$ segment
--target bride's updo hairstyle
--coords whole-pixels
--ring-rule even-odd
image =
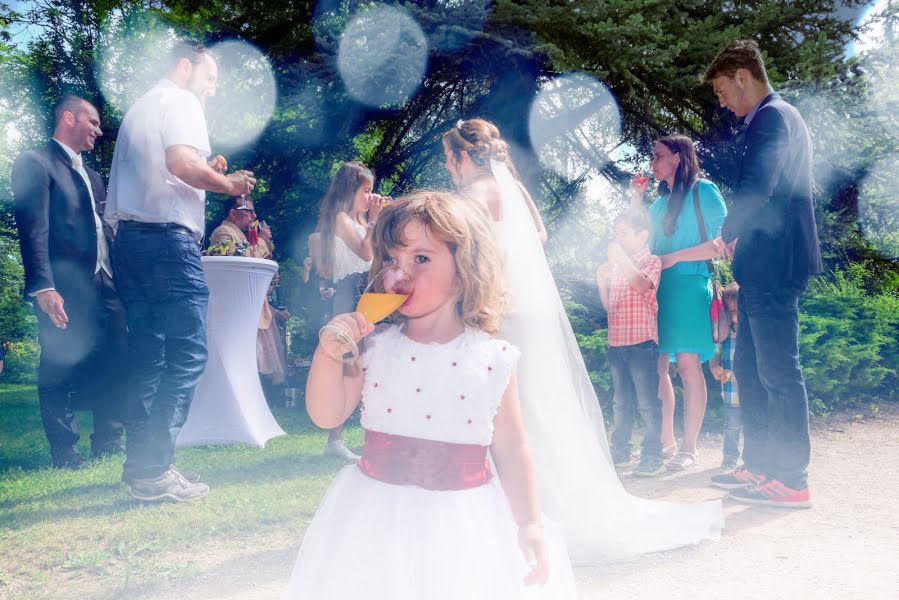
[[[456,161],[461,160],[461,152],[465,150],[476,167],[483,173],[491,173],[490,161],[495,160],[509,165],[509,146],[502,138],[497,127],[488,121],[478,118],[458,122],[456,126],[442,136],[443,143],[452,153]]]
[[[391,249],[407,245],[403,235],[406,225],[412,222],[418,222],[427,227],[430,233],[446,244],[453,256],[461,287],[457,308],[464,323],[492,335],[499,333],[505,307],[505,291],[502,260],[486,211],[475,203],[466,201],[450,193],[428,190],[420,190],[402,196],[395,200],[382,211],[373,232],[373,259],[371,271],[372,278],[382,269]],[[396,313],[392,320],[402,320],[402,316]]]

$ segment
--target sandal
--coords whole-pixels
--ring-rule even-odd
[[[669,446],[662,448],[661,452],[663,460],[668,460],[672,459],[677,455],[678,451],[678,447],[676,442],[674,442]]]
[[[694,453],[684,452],[682,451],[677,453],[677,455],[665,464],[669,471],[681,471],[695,466],[697,462],[697,455]]]

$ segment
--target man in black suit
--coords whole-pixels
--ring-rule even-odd
[[[99,174],[83,164],[82,152],[93,150],[96,139],[102,135],[98,110],[88,102],[75,96],[64,96],[55,109],[55,134],[45,147],[18,155],[13,167],[12,178],[16,220],[25,275],[25,294],[33,299],[38,320],[41,355],[38,376],[38,388],[42,421],[50,446],[54,467],[80,468],[86,463],[75,448],[79,434],[73,411],[73,396],[79,395],[95,414],[91,450],[93,457],[122,451],[122,387],[125,375],[125,315],[113,283],[108,241],[102,218],[105,201],[105,186]]]
[[[712,477],[714,485],[730,489],[732,498],[749,503],[802,508],[812,505],[806,476],[810,457],[807,394],[799,360],[798,333],[799,299],[810,277],[823,271],[814,213],[811,137],[799,112],[771,89],[759,47],[754,41],[733,41],[716,57],[704,75],[704,81],[712,85],[721,106],[744,118],[745,142],[738,168],[731,206],[721,233],[733,262],[733,274],[740,286],[738,305],[739,328],[734,359],[744,423],[744,465],[733,472]]]

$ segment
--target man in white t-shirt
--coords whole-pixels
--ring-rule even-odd
[[[121,124],[114,153],[105,218],[116,230],[113,255],[120,295],[127,311],[129,345],[132,361],[132,377],[129,392],[129,414],[126,421],[126,458],[122,479],[133,497],[142,500],[195,500],[208,494],[208,486],[198,482],[198,475],[175,469],[175,440],[187,417],[194,391],[205,367],[207,356],[206,326],[208,293],[200,261],[199,240],[203,237],[206,190],[236,196],[251,193],[255,180],[247,170],[224,175],[221,156],[206,162],[211,153],[204,113],[205,100],[216,93],[217,66],[213,57],[202,45],[179,42],[173,50],[167,75],[133,104]]]

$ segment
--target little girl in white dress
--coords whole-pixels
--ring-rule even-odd
[[[532,461],[522,425],[514,374],[519,352],[508,343],[490,336],[499,330],[503,306],[502,267],[486,213],[474,205],[439,192],[420,192],[399,199],[383,211],[375,230],[373,274],[387,264],[403,269],[414,287],[395,315],[395,323],[374,328],[358,313],[337,316],[329,324],[340,328],[363,347],[358,359],[350,365],[332,358],[335,338],[324,335],[315,355],[307,384],[307,408],[312,419],[324,429],[339,425],[361,403],[365,442],[362,459],[340,471],[307,530],[285,599],[496,600],[537,598],[559,600],[576,598],[574,580],[562,537],[540,514]],[[486,458],[489,450],[496,472]]]

